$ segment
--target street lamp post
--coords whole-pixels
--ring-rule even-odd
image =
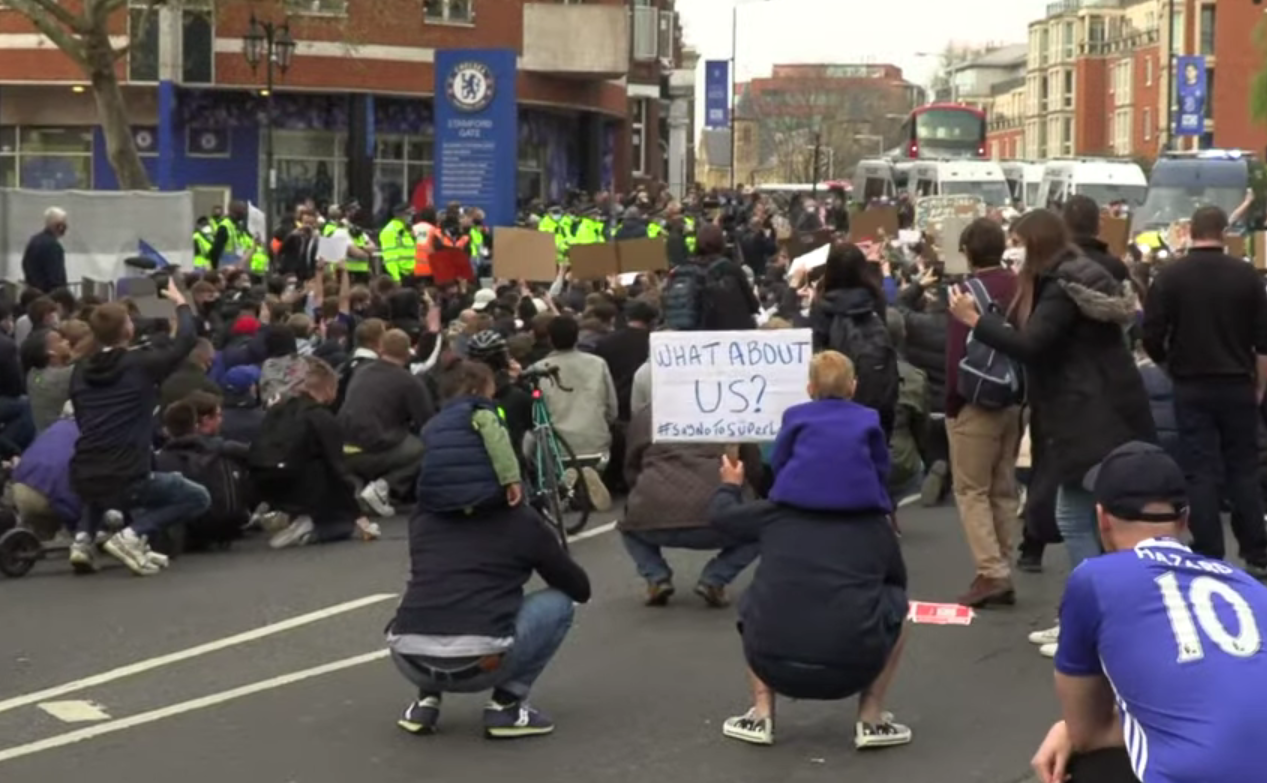
[[[738,98],[735,88],[738,84],[737,63],[738,29],[738,9],[741,2],[737,0],[732,7],[732,33],[730,67],[730,72],[733,85],[731,91],[730,129],[731,134],[730,143],[731,150],[730,173],[730,190],[734,191],[736,187],[737,147],[737,135],[735,123],[738,104]]]
[[[268,228],[271,232],[275,203],[277,179],[275,165],[274,135],[275,115],[274,90],[275,73],[283,76],[290,67],[296,43],[291,34],[288,21],[278,25],[270,21],[261,22],[252,14],[247,32],[243,38],[243,54],[254,73],[263,60],[266,64],[266,127],[265,150],[267,176],[265,214]]]

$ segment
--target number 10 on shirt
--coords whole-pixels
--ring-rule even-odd
[[[1237,658],[1248,658],[1258,653],[1261,648],[1261,635],[1253,612],[1245,598],[1232,587],[1210,576],[1197,576],[1192,580],[1185,597],[1175,572],[1168,572],[1156,578],[1178,650],[1177,662],[1184,663],[1197,661],[1205,658],[1205,644],[1203,636],[1224,652]],[[1217,614],[1213,599],[1217,596],[1226,602],[1235,613],[1238,628],[1236,634],[1229,630]]]

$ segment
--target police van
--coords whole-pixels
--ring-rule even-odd
[[[1002,161],[1001,165],[1011,193],[1014,205],[1018,209],[1027,209],[1044,206],[1039,200],[1045,164],[1039,161]]]
[[[1007,181],[999,162],[976,159],[963,160],[943,160],[919,161],[910,166],[908,191],[913,199],[929,196],[950,195],[979,196],[989,208],[1011,206],[1012,200]]]
[[[878,199],[895,200],[899,190],[896,180],[894,164],[889,160],[881,158],[861,160],[854,169],[853,192],[855,199],[865,204]]]
[[[1139,165],[1128,160],[1081,158],[1048,161],[1044,169],[1040,193],[1041,202],[1030,205],[1058,208],[1074,195],[1087,196],[1103,207],[1122,202],[1132,211],[1144,203],[1148,190],[1148,180]]]
[[[1143,204],[1132,212],[1131,231],[1136,234],[1164,229],[1176,221],[1189,219],[1198,207],[1210,205],[1218,206],[1231,217],[1235,213],[1251,188],[1258,194],[1256,200],[1234,227],[1254,231],[1260,230],[1265,220],[1263,192],[1267,190],[1264,166],[1252,153],[1239,150],[1208,149],[1197,151],[1164,152],[1152,168],[1147,197]]]

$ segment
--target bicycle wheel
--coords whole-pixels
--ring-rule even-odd
[[[563,437],[555,430],[554,441],[558,450],[557,461],[565,470],[570,467],[575,470],[576,477],[569,487],[560,475],[560,492],[561,504],[564,515],[560,520],[567,535],[575,535],[585,528],[593,508],[589,498],[588,487],[581,473],[579,462],[575,453]]]
[[[542,471],[542,485],[539,489],[539,497],[544,507],[537,509],[547,520],[558,536],[565,550],[568,548],[568,534],[563,523],[561,492],[565,490],[555,469],[547,469]]]

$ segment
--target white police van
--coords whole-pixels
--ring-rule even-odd
[[[1146,201],[1148,190],[1148,180],[1140,166],[1129,160],[1079,158],[1048,161],[1043,172],[1039,203],[1029,205],[1059,208],[1073,195],[1082,195],[1091,198],[1102,208],[1115,203],[1125,203],[1132,212]]]
[[[910,167],[908,191],[913,199],[929,196],[959,195],[980,197],[988,207],[1002,208],[1012,204],[1011,192],[1000,164],[995,161],[974,159],[918,161]]]

